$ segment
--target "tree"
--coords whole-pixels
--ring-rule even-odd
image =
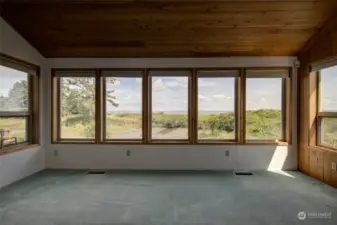
[[[81,122],[85,127],[84,131],[88,137],[92,137],[94,132],[95,123],[93,121],[95,117],[95,78],[82,77],[80,78],[61,78],[61,96],[62,100],[61,111],[62,115],[68,118],[63,122],[69,125],[76,123]],[[114,90],[106,91],[106,99],[113,107],[118,107],[118,105],[115,101]],[[110,84],[113,85],[117,80],[113,78],[106,78],[106,84]],[[73,118],[74,115],[77,115],[77,117]]]
[[[3,111],[16,109],[21,110],[28,110],[28,82],[25,80],[21,80],[16,82],[15,82],[12,87],[8,92],[8,96],[6,97],[2,95],[0,97],[0,107]]]

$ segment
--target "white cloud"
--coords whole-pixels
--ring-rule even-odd
[[[169,81],[165,83],[168,87],[187,87],[187,84],[180,83],[176,81]]]
[[[202,101],[212,101],[212,99],[206,96],[202,95],[198,95],[198,98]]]
[[[110,85],[113,86],[120,86],[121,84],[121,82],[120,81],[116,79],[113,84],[111,82]]]
[[[132,95],[128,95],[124,97],[124,100],[128,100],[132,98]]]
[[[163,81],[161,80],[163,79],[155,79],[157,80],[153,81],[152,86],[152,90],[157,91],[161,91],[166,89],[166,87]]]
[[[331,104],[332,103],[331,99],[327,98],[323,98],[325,99],[323,100],[325,104]]]
[[[136,78],[136,82],[139,84],[142,84],[142,78]]]
[[[275,93],[276,92],[265,90],[255,90],[254,89],[253,94],[258,95],[270,95]]]
[[[212,98],[220,100],[228,99],[232,99],[232,97],[221,94],[215,94],[217,95],[212,95]]]
[[[186,77],[175,77],[174,79],[180,83],[183,84],[187,84],[188,82],[188,78]]]
[[[213,82],[203,81],[201,78],[198,82],[198,86],[201,87],[213,87],[217,85],[215,82]]]
[[[260,101],[265,102],[267,100],[265,98],[261,98]]]

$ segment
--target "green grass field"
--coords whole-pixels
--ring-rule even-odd
[[[276,110],[260,110],[258,111],[251,111],[247,112],[247,124],[246,122],[247,136],[250,139],[269,139],[276,140],[282,138],[282,131],[281,112]],[[235,139],[235,123],[233,113],[226,113],[217,115],[199,115],[198,120],[198,138],[204,140]],[[141,114],[127,113],[109,113],[106,119],[106,139],[140,139],[142,136],[142,125]],[[152,119],[152,139],[186,139],[188,136],[188,122],[187,115],[154,113]],[[73,115],[62,118],[61,138],[95,138],[95,130],[94,117],[90,120],[84,119],[82,115]],[[11,137],[17,137],[19,143],[26,139],[26,122],[24,118],[0,118],[0,129],[10,130],[5,135]],[[332,118],[328,118],[324,120],[322,128],[322,144],[331,147],[337,148],[337,119]]]
[[[277,110],[260,110],[258,111],[251,111],[247,112],[247,137],[250,139],[271,139],[275,140],[282,139],[282,119],[281,112]],[[233,113],[223,113],[221,114],[202,114],[198,116],[198,138],[208,140],[231,139],[235,139],[235,119]],[[108,113],[106,119],[106,139],[140,139],[142,134],[142,125],[141,114],[131,113]],[[188,119],[187,115],[177,114],[152,113],[152,139],[188,139]],[[63,138],[94,138],[94,118],[85,122],[81,115],[73,115],[62,118],[62,131],[61,133]]]

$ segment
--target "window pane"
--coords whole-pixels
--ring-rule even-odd
[[[188,76],[157,76],[151,78],[152,80],[152,139],[188,139]],[[165,74],[165,71],[160,73]],[[185,74],[189,74],[186,71]]]
[[[62,77],[60,79],[61,85],[60,89],[61,107],[61,138],[66,139],[95,139],[95,78],[89,77]]]
[[[142,139],[142,77],[129,77],[125,78],[115,77],[106,77],[106,139]]]
[[[0,111],[28,111],[28,77],[27,73],[6,67],[0,65],[1,82],[0,83]]]
[[[337,118],[322,118],[321,121],[321,128],[320,135],[321,139],[320,141],[322,145],[333,148],[337,148]]]
[[[282,78],[247,78],[246,81],[246,139],[265,140],[283,140],[282,111]]]
[[[198,138],[205,140],[217,140],[226,139],[235,140],[235,78],[226,77],[226,78],[217,77],[211,78],[201,77],[203,78],[198,78]]]
[[[321,112],[337,112],[337,93],[336,89],[337,85],[337,66],[333,66],[335,67],[332,67],[321,70],[321,74],[320,81],[321,79],[320,86],[321,84],[320,91],[321,94],[320,98],[321,108],[320,106]]]
[[[27,141],[27,119],[24,117],[10,117],[8,118],[0,118],[0,133],[1,137],[2,147],[6,147]]]

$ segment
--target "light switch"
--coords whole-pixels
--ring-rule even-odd
[[[337,165],[336,167],[336,162],[332,162],[332,170],[337,171],[337,167],[336,169]]]

